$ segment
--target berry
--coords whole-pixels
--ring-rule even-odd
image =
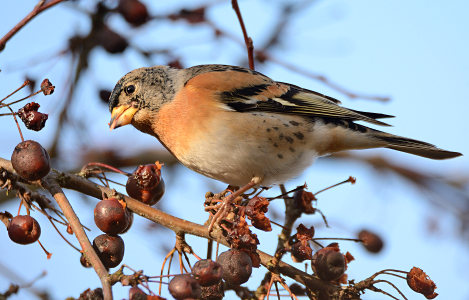
[[[201,289],[201,295],[200,299],[207,300],[219,300],[223,299],[224,295],[224,285],[222,280],[218,283],[213,285],[207,286],[202,286]],[[243,296],[239,295],[240,299],[241,298]]]
[[[336,280],[340,278],[344,273],[346,268],[346,262],[344,256],[339,252],[337,248],[333,247],[326,247],[317,251],[313,256],[311,265],[314,272],[320,279],[328,281]]]
[[[194,279],[191,275],[187,274],[181,274],[177,275],[170,281],[168,289],[172,296],[176,299],[183,299],[192,298],[196,299],[200,297],[201,293],[201,289],[199,284],[196,279]]]
[[[121,233],[129,228],[130,221],[131,217],[131,213],[115,198],[108,199],[104,199],[97,204],[94,210],[94,219],[96,224],[99,229],[106,233],[110,235],[116,235]]]
[[[134,26],[139,26],[147,22],[149,15],[146,6],[138,0],[120,0],[117,9],[119,13],[123,16],[128,23]]]
[[[367,230],[361,230],[358,235],[358,238],[363,241],[362,242],[365,249],[372,253],[379,253],[382,249],[384,245],[383,240],[377,234]]]
[[[235,285],[239,285],[248,281],[252,272],[252,263],[251,259],[248,254],[242,251],[234,249],[232,249],[222,253],[218,256],[217,261],[222,267],[223,273],[223,279],[229,284]]]
[[[42,178],[48,174],[50,170],[50,159],[48,154],[46,150],[37,142],[31,140],[27,140],[18,144],[15,148],[12,154],[11,158],[11,162],[14,169],[18,174],[18,175],[24,179],[31,181],[37,180]]]
[[[108,53],[115,54],[124,52],[127,47],[128,47],[128,43],[126,39],[105,25],[97,34],[97,38],[100,44]]]
[[[129,300],[146,300],[147,298],[147,294],[142,291],[141,289],[136,286],[132,287],[131,287],[129,291]]]
[[[112,236],[105,234],[101,234],[95,238],[93,242],[93,246],[99,257],[106,268],[112,268],[118,266],[123,259],[125,246],[123,241],[121,237],[117,236]]]
[[[201,286],[208,286],[213,285],[219,282],[222,278],[223,271],[220,265],[216,262],[210,259],[204,259],[197,261],[194,265],[192,269],[192,274],[197,281],[198,281]]]
[[[104,299],[102,288],[97,288],[93,290],[89,289],[85,290],[82,294],[81,292],[79,299],[78,297],[78,300],[100,300]]]
[[[25,106],[18,110],[18,115],[21,119],[27,128],[32,130],[39,131],[44,127],[49,115],[38,112],[40,106],[38,103],[32,102],[25,105]]]
[[[8,226],[8,234],[11,240],[16,243],[21,244],[30,244],[36,242],[39,238],[41,233],[41,229],[39,223],[32,217],[28,215],[19,215],[12,218]]]
[[[141,165],[130,175],[126,184],[126,190],[129,196],[138,200],[148,205],[154,205],[160,200],[164,193],[165,189],[165,185],[160,170],[161,166],[156,164],[151,164],[147,165]]]
[[[84,254],[82,253],[80,257],[80,263],[81,263],[83,267],[88,268],[92,267],[91,263],[86,259]]]

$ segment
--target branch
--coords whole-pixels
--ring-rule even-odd
[[[45,0],[41,0],[27,16],[25,17],[8,32],[5,36],[0,39],[0,51],[2,51],[5,47],[7,42],[21,29],[30,21],[36,16],[40,13],[49,8],[61,2],[66,1],[64,0],[51,0],[50,2],[46,3],[45,4]]]
[[[253,43],[252,39],[248,36],[241,13],[237,0],[232,0],[232,6],[235,11],[239,21],[243,34],[244,39],[248,54],[249,66],[251,70],[255,70],[254,64],[254,60],[253,49],[254,51]]]

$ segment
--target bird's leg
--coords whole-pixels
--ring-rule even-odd
[[[223,199],[222,203],[219,206],[218,210],[212,218],[208,227],[209,234],[210,234],[212,230],[214,225],[218,223],[222,219],[229,213],[231,205],[236,198],[241,195],[248,190],[259,184],[261,181],[259,177],[253,177],[250,182],[244,186],[240,187],[239,189]]]

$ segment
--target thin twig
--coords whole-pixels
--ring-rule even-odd
[[[250,69],[253,70],[255,69],[254,64],[254,52],[253,54],[254,48],[252,39],[248,36],[247,32],[242,16],[237,0],[232,0],[232,6],[235,11],[239,21],[242,30],[245,43],[248,55],[249,65]]]
[[[30,21],[36,16],[40,13],[49,8],[59,3],[65,1],[63,0],[52,0],[46,4],[44,0],[43,0],[38,3],[30,13],[26,16],[17,24],[4,36],[0,39],[0,52],[4,49],[7,42],[8,41],[21,29]]]

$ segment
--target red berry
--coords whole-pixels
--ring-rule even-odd
[[[122,36],[111,29],[105,25],[97,34],[97,38],[100,44],[108,53],[115,54],[124,52],[127,47],[128,47],[128,43],[126,39]]]
[[[194,278],[198,281],[201,286],[208,286],[213,285],[219,282],[222,278],[223,271],[220,265],[216,262],[210,259],[204,259],[197,261],[194,265],[192,269],[192,274]]]
[[[106,233],[110,235],[116,235],[121,233],[129,228],[130,220],[131,216],[129,211],[115,198],[108,199],[104,199],[97,204],[94,210],[94,218],[95,222],[99,229]]]
[[[105,234],[103,234],[96,237],[93,242],[93,246],[98,255],[106,268],[112,268],[118,266],[122,260],[124,255],[125,246],[123,241],[121,237],[117,236],[112,236]]]
[[[165,190],[165,186],[163,178],[161,176],[160,166],[155,164],[150,164],[148,165],[141,165],[130,175],[126,184],[126,190],[129,196],[138,200],[148,205],[154,205],[160,200],[163,195]]]
[[[39,223],[32,217],[28,215],[19,215],[12,218],[8,226],[8,234],[11,240],[16,243],[21,244],[30,244],[36,242],[39,238],[41,233],[41,229]]]
[[[328,281],[335,280],[339,279],[344,273],[346,268],[346,262],[344,256],[340,253],[336,247],[326,247],[317,251],[313,256],[311,265],[314,272],[320,279]]]
[[[124,17],[127,22],[134,26],[139,26],[147,22],[149,15],[146,6],[138,0],[120,0],[117,9],[120,14]]]
[[[49,115],[38,112],[40,105],[34,102],[30,102],[32,103],[27,103],[24,107],[18,110],[18,115],[21,119],[27,128],[33,130],[38,131],[42,129],[45,125]]]
[[[249,255],[241,250],[232,249],[222,253],[218,256],[217,261],[222,267],[223,271],[223,279],[228,283],[234,285],[239,285],[248,281],[251,275],[252,271],[252,261]]]
[[[147,294],[145,293],[139,288],[136,286],[134,286],[130,288],[129,293],[129,300],[146,300],[147,298]]]
[[[201,293],[201,289],[199,284],[196,279],[194,279],[191,275],[187,274],[181,274],[175,276],[170,282],[168,287],[169,291],[174,298],[179,300],[180,299],[186,299],[190,298],[197,299],[199,298]]]
[[[365,249],[372,253],[379,253],[382,249],[384,245],[383,240],[377,234],[367,230],[361,230],[358,235],[358,238],[363,241],[362,242]]]
[[[11,161],[13,167],[19,176],[27,180],[32,181],[37,180],[42,178],[48,174],[50,170],[50,159],[48,154],[46,150],[37,142],[31,140],[27,140],[18,144],[15,148],[12,154]]]

